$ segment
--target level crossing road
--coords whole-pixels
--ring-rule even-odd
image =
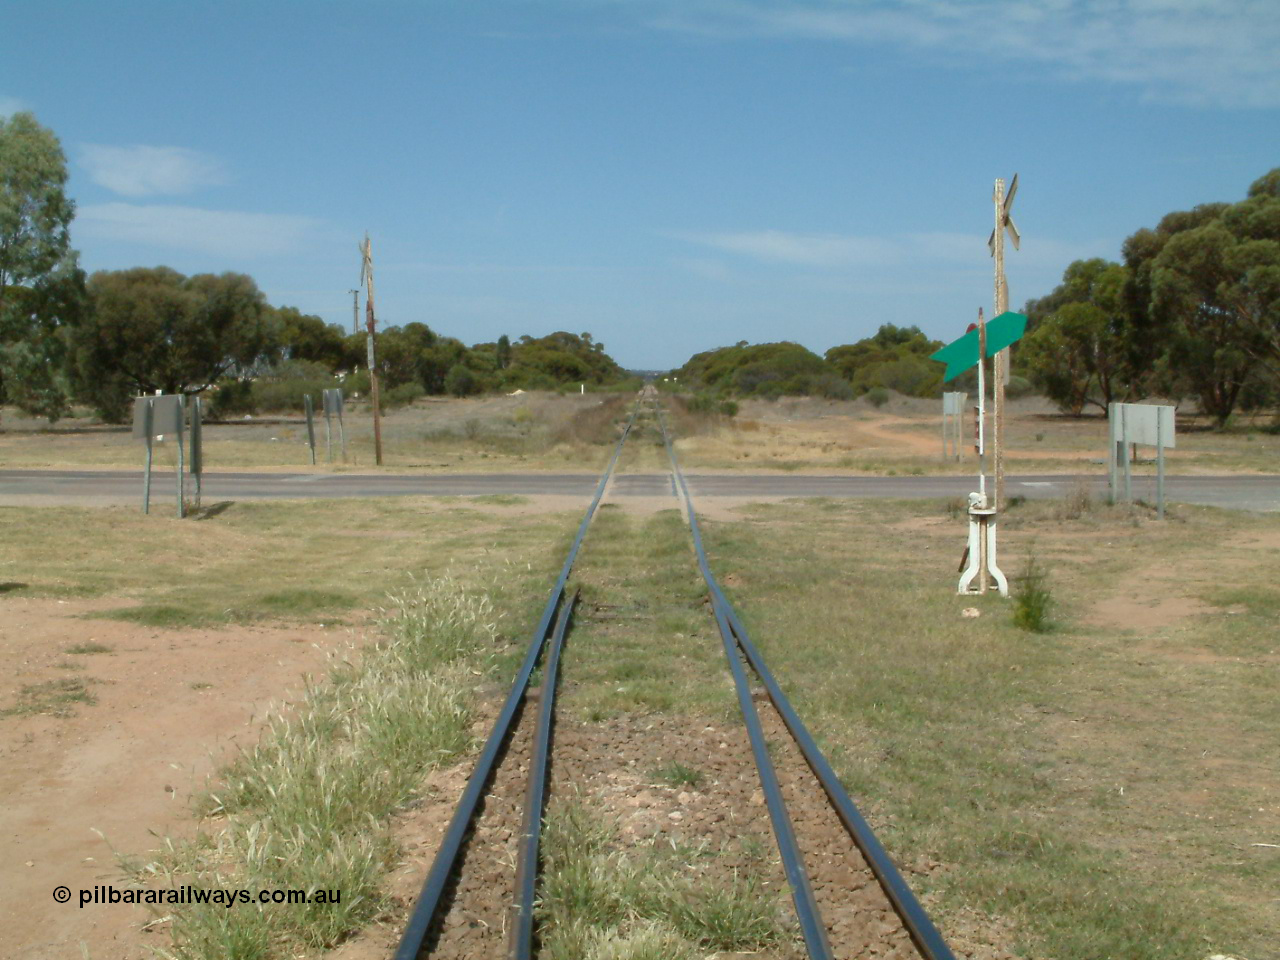
[[[588,473],[467,473],[424,475],[394,474],[206,472],[203,476],[203,498],[206,503],[224,500],[291,499],[406,496],[468,496],[503,495],[589,497],[599,477]],[[955,475],[887,477],[825,474],[693,473],[685,477],[696,497],[759,500],[818,497],[885,499],[938,499],[964,496],[975,488],[975,477]],[[52,503],[98,505],[141,502],[142,471],[66,470],[0,470],[0,505]],[[1182,476],[1166,477],[1166,497],[1171,501],[1257,511],[1280,511],[1280,475]],[[1097,499],[1106,496],[1106,476],[1008,475],[1006,495],[1038,499],[1062,498],[1084,479]],[[615,476],[609,493],[616,497],[674,495],[671,473],[641,473]],[[173,495],[174,479],[171,471],[154,471],[151,494],[157,505]],[[1133,477],[1133,497],[1155,502],[1154,477]]]

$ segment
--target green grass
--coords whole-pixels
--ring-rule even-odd
[[[66,648],[64,652],[70,655],[88,655],[114,652],[111,646],[92,641],[76,644]]]
[[[731,689],[724,685],[723,655],[715,625],[704,607],[705,588],[696,570],[682,514],[673,509],[641,518],[613,509],[599,511],[575,568],[574,577],[582,592],[584,614],[577,617],[571,655],[564,662],[565,689],[561,696],[564,709],[593,722],[627,713],[688,712],[720,717],[737,708]],[[627,611],[623,616],[602,615],[594,620],[590,610],[597,605]],[[653,669],[654,663],[667,665],[664,669]]]
[[[74,715],[73,707],[78,704],[91,705],[96,704],[96,698],[87,687],[91,680],[79,678],[67,678],[26,685],[21,688],[13,705],[0,711],[0,716],[28,716],[42,714],[65,718]]]
[[[753,636],[892,854],[901,861],[927,855],[949,868],[911,882],[937,896],[943,932],[952,913],[971,908],[1013,920],[1024,953],[1067,960],[1181,960],[1215,953],[1263,957],[1280,936],[1280,914],[1264,892],[1280,883],[1279,858],[1240,849],[1240,838],[1267,833],[1263,814],[1278,783],[1268,754],[1280,716],[1263,661],[1236,663],[1229,654],[1270,655],[1278,645],[1254,618],[1269,608],[1267,565],[1231,568],[1236,579],[1249,570],[1256,583],[1223,597],[1248,606],[1249,616],[1210,616],[1182,624],[1166,636],[1169,654],[1141,649],[1128,630],[1081,625],[1076,618],[1147,562],[1178,556],[1210,582],[1231,532],[1277,521],[1186,507],[1183,523],[1151,523],[1131,510],[1094,505],[1065,521],[1053,503],[1023,505],[1004,535],[1001,555],[1007,568],[1031,548],[1054,578],[1059,623],[1053,633],[1032,637],[1014,625],[1006,600],[955,596],[955,565],[963,539],[963,520],[903,535],[894,525],[947,514],[943,504],[842,502],[757,505],[746,523],[705,523],[704,534],[720,581],[736,573],[746,586],[728,589]],[[1223,659],[1188,668],[1181,651]],[[1201,789],[1213,800],[1207,809],[1183,798]],[[974,604],[983,612],[976,621],[960,618],[960,608]]]
[[[495,516],[492,512],[441,504],[430,498],[390,498],[383,500],[288,501],[240,503],[207,519],[182,521],[170,516],[144,516],[134,509],[53,507],[36,511],[0,507],[7,536],[0,541],[0,564],[22,577],[26,597],[103,598],[113,603],[87,615],[162,629],[214,628],[269,621],[304,623],[347,621],[382,603],[388,593],[408,586],[412,570],[442,572],[448,565],[493,549],[501,556],[516,556],[535,543],[542,549],[567,521],[559,516]]]
[[[553,960],[574,960],[615,958],[675,960],[701,958],[709,951],[756,951],[784,942],[790,934],[776,894],[766,893],[756,876],[740,875],[725,885],[702,883],[689,875],[687,852],[663,853],[655,846],[624,851],[617,848],[615,825],[593,814],[577,799],[569,796],[552,802],[544,828],[543,850],[544,866],[538,911],[544,956]]]
[[[529,503],[529,498],[524,496],[505,494],[491,494],[487,495],[476,496],[467,498],[468,502],[500,506],[515,506]]]
[[[704,776],[702,772],[677,761],[673,761],[650,772],[652,780],[674,788],[682,788],[687,787],[696,789],[701,786],[704,780]]]

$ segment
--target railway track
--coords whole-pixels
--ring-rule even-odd
[[[661,407],[649,400],[670,465],[673,491],[681,502],[728,666],[798,926],[797,955],[826,960],[868,956],[954,960],[953,954],[848,794],[766,664],[711,570],[694,506]],[[394,955],[397,960],[431,957],[501,957],[530,960],[538,955],[536,920],[539,852],[555,721],[555,701],[561,654],[578,595],[568,593],[568,581],[580,549],[626,443],[646,402],[643,397],[634,407],[586,511],[539,620],[522,663],[451,818]],[[495,886],[495,864],[511,864],[505,879]],[[471,863],[469,853],[479,848],[487,864]]]

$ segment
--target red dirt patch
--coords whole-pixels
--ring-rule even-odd
[[[318,672],[325,664],[325,652],[348,635],[339,629],[260,627],[213,630],[159,630],[122,622],[82,619],[81,614],[113,605],[102,601],[0,598],[0,654],[9,667],[0,683],[0,711],[14,706],[24,686],[80,677],[98,702],[68,704],[69,716],[13,715],[0,717],[0,849],[0,887],[8,891],[0,916],[8,956],[34,960],[81,956],[82,944],[92,958],[150,958],[164,933],[143,933],[139,926],[151,918],[144,908],[120,905],[78,908],[78,890],[98,884],[122,884],[111,848],[130,854],[144,853],[157,844],[150,832],[183,834],[192,828],[188,801],[227,744],[252,742],[257,730],[251,721],[307,671]],[[91,642],[111,647],[110,652],[67,656],[66,647]],[[59,905],[50,894],[57,884],[71,888],[72,902]]]

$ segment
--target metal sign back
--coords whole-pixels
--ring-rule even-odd
[[[1114,405],[1117,422],[1114,426],[1116,442],[1161,446],[1168,449],[1175,448],[1175,407],[1166,405],[1162,408],[1169,411],[1161,417],[1161,405],[1126,403],[1118,403]]]
[[[183,410],[182,397],[177,394],[148,397],[142,397],[135,399],[133,411],[133,421],[132,438],[145,440],[148,436],[145,414],[145,407],[151,407],[150,437],[168,434],[180,434],[182,430]]]
[[[343,396],[340,388],[326,389],[323,392],[323,411],[326,416],[335,415],[341,415],[343,411]]]

